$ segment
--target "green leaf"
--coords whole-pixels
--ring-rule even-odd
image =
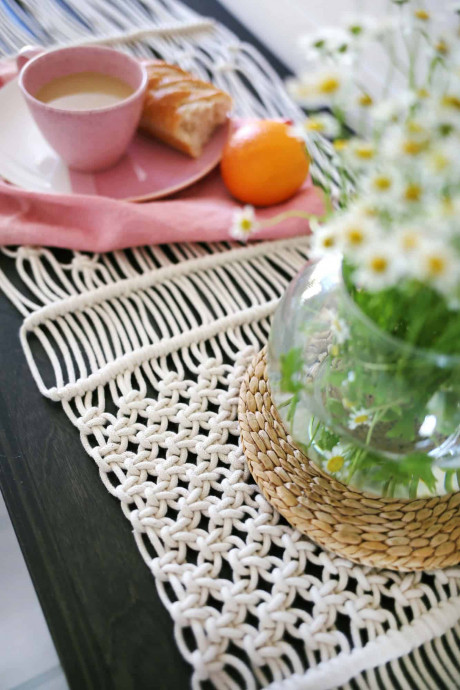
[[[405,415],[395,423],[392,427],[386,434],[386,438],[398,438],[407,441],[414,441],[416,436],[415,431],[414,418],[410,415]]]
[[[302,354],[302,350],[299,346],[295,348],[291,348],[287,353],[280,355],[280,367],[281,373],[280,388],[283,392],[298,393],[302,388],[303,384],[300,377],[302,370],[303,363]]]

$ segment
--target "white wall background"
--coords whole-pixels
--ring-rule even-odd
[[[302,34],[309,33],[326,26],[339,26],[346,15],[365,14],[384,18],[391,10],[396,11],[390,0],[219,0],[220,4],[233,14],[245,25],[283,62],[294,72],[299,71],[302,67],[302,54],[297,41]],[[384,81],[384,70],[381,63],[381,56],[371,52],[366,54],[362,67],[362,77],[371,89]],[[427,9],[440,21],[453,4],[452,0],[420,0],[419,5]]]

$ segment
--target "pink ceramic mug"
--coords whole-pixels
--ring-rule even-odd
[[[147,83],[147,73],[144,65],[129,55],[104,47],[83,46],[58,49],[41,53],[26,62],[20,73],[19,84],[34,119],[49,144],[64,160],[70,168],[85,172],[102,170],[115,164],[124,153],[132,138],[140,120]],[[134,91],[130,96],[110,106],[89,110],[67,110],[55,108],[34,98],[40,88],[55,78],[86,71],[96,72],[116,77],[127,83]],[[18,59],[19,67],[30,55],[31,51],[27,50]]]

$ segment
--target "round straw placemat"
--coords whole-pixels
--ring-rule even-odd
[[[359,564],[401,571],[429,570],[460,564],[460,491],[441,496],[417,499],[399,499],[375,496],[347,486],[324,472],[304,455],[293,443],[280,418],[271,398],[264,349],[253,360],[241,386],[238,412],[242,443],[251,473],[265,497],[290,524],[322,547]]]

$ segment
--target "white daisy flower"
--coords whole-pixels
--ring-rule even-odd
[[[347,427],[351,430],[354,430],[360,426],[370,426],[372,422],[372,415],[371,411],[364,408],[356,409],[351,411]]]
[[[338,136],[340,132],[340,124],[334,116],[328,113],[318,113],[313,116],[308,117],[303,123],[303,127],[307,134],[311,132],[316,132],[330,138],[334,138]]]
[[[437,122],[438,126],[451,127],[455,129],[458,129],[460,118],[460,89],[456,90],[450,89],[440,97],[436,102],[435,107],[435,111],[432,118]]]
[[[239,241],[246,242],[251,235],[258,229],[259,225],[256,219],[254,208],[247,204],[243,209],[234,212],[230,229],[230,235],[235,239]]]
[[[371,242],[380,238],[380,230],[376,222],[368,215],[357,208],[350,207],[350,211],[338,217],[334,224],[340,238],[340,244],[344,252],[352,256],[361,251]]]
[[[406,116],[410,108],[415,102],[416,98],[415,94],[409,92],[406,92],[394,97],[382,100],[374,105],[371,113],[373,119],[377,122],[386,123],[395,122]]]
[[[409,181],[404,187],[403,191],[402,200],[406,205],[410,205],[421,202],[426,194],[426,189],[420,182],[416,181]]]
[[[403,270],[403,266],[399,252],[398,247],[387,241],[381,240],[367,246],[362,252],[356,255],[357,270],[355,271],[354,278],[356,284],[370,291],[378,291],[394,285],[398,282],[402,275]]]
[[[334,222],[317,228],[313,233],[312,238],[311,251],[310,253],[312,258],[319,258],[331,253],[333,253],[340,249],[340,236],[336,228]]]
[[[447,294],[453,290],[459,283],[460,269],[460,262],[458,257],[449,246],[438,240],[433,240],[425,239],[416,253],[415,252],[410,263],[409,269],[414,278],[430,284],[442,293]]]
[[[421,207],[429,195],[432,190],[432,182],[430,178],[423,180],[409,177],[402,180],[401,184],[398,190],[398,194],[395,198],[395,210],[406,216],[410,216],[414,213],[414,208]],[[423,168],[416,172],[424,173]]]
[[[430,57],[433,56],[445,59],[454,52],[458,38],[454,34],[450,35],[443,33],[430,38],[429,44],[427,48],[429,52]]]
[[[327,461],[326,466],[327,470],[332,473],[338,472],[344,466],[346,459],[346,448],[342,444],[338,443],[329,451],[325,450],[321,453],[326,461]]]
[[[305,73],[298,79],[295,78],[287,80],[286,85],[289,92],[301,105],[312,108],[326,105],[342,98],[348,83],[348,79],[342,71],[335,67],[324,68],[316,72],[311,72]]]
[[[448,237],[458,234],[458,219],[460,216],[460,197],[451,197],[449,198],[442,198],[433,202],[428,206],[426,211],[427,221],[432,227],[436,226],[437,234],[444,237]]]
[[[434,182],[438,177],[441,185],[445,185],[445,177],[449,175],[455,175],[455,183],[460,173],[460,142],[458,137],[454,136],[449,136],[439,140],[432,145],[425,155],[424,159]]]
[[[408,161],[412,161],[426,151],[429,144],[429,137],[426,128],[412,120],[412,127],[406,126],[403,128],[399,126],[394,126],[386,131],[382,144],[382,152],[384,156],[389,159],[397,165],[400,163],[401,159]]]
[[[396,230],[395,238],[399,248],[404,255],[410,255],[417,251],[421,247],[426,236],[420,226],[409,225],[411,226],[401,227]]]
[[[359,182],[359,186],[366,197],[371,199],[371,202],[379,206],[390,201],[397,195],[401,188],[401,180],[395,168],[391,167],[379,167],[372,168],[365,174]]]
[[[368,167],[373,164],[377,156],[377,151],[375,145],[371,142],[356,137],[350,140],[349,144],[344,151],[344,157],[350,161],[350,163],[353,167],[364,168]]]
[[[331,320],[331,333],[334,339],[337,344],[342,344],[347,341],[350,337],[350,331],[348,325],[344,319],[336,316]]]

